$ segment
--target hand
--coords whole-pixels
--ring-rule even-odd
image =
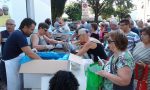
[[[63,44],[65,42],[61,41],[57,41],[57,44]]]
[[[54,46],[52,45],[46,45],[46,48],[49,50],[54,48]]]
[[[35,53],[37,53],[38,52],[36,48],[34,48],[31,50]]]
[[[99,75],[101,75],[99,76],[105,77],[110,73],[104,70],[102,70],[95,73]]]
[[[139,66],[145,67],[147,65],[145,63],[139,60],[137,63]]]

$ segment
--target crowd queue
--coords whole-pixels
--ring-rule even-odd
[[[23,19],[18,29],[15,31],[15,20],[9,18],[6,22],[6,30],[0,32],[1,54],[0,77],[0,90],[23,90],[22,80],[21,79],[22,75],[18,73],[20,66],[19,61],[21,58],[23,52],[28,56],[34,60],[34,59],[38,60],[42,60],[40,56],[39,56],[34,52],[35,48],[38,52],[52,51],[58,49],[58,48],[64,52],[69,53],[73,53],[84,58],[88,58],[92,59],[94,63],[96,62],[102,63],[99,62],[99,58],[104,60],[103,70],[96,72],[96,74],[104,78],[103,86],[98,90],[136,90],[136,85],[134,84],[136,73],[134,72],[136,66],[139,66],[138,73],[139,77],[143,74],[143,70],[148,66],[147,90],[150,90],[150,75],[149,71],[150,67],[150,26],[145,26],[142,20],[133,21],[129,14],[127,16],[119,21],[118,22],[115,18],[111,18],[108,22],[103,21],[99,24],[95,23],[90,23],[83,19],[83,20],[79,21],[74,24],[74,31],[71,30],[72,27],[69,27],[69,23],[68,23],[61,18],[57,18],[53,26],[49,18],[48,18],[39,23],[37,32],[34,32],[36,23],[33,19],[27,18]],[[49,90],[78,90],[79,84],[75,76],[71,72],[65,71],[58,71],[50,81]],[[31,37],[28,43],[27,37]]]

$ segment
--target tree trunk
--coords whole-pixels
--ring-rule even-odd
[[[98,15],[99,17],[98,13],[98,9],[99,1],[96,1],[96,5],[95,12],[95,20],[94,20],[98,25]]]

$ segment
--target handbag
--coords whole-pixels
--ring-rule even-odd
[[[138,78],[138,69],[139,65],[137,64],[136,64],[135,69],[135,78],[137,81],[137,85],[136,90],[148,90],[148,81],[147,83],[148,79],[148,67],[147,63],[140,78]]]

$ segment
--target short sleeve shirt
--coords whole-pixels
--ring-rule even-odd
[[[7,40],[4,46],[3,58],[2,56],[3,60],[7,60],[12,59],[16,57],[21,53],[24,52],[20,49],[23,47],[28,46],[28,44],[26,36],[22,31],[18,30],[17,30],[13,32]]]
[[[135,63],[134,65],[132,54],[131,56],[131,53],[128,51],[124,51],[126,52],[123,52],[119,55],[118,60],[115,60],[113,54],[110,58],[110,59],[106,64],[104,68],[105,71],[110,72],[111,72],[110,67],[111,64],[115,64],[113,63],[116,62],[116,65],[117,69],[122,68],[126,66],[128,66],[131,70],[132,72],[134,68]],[[104,83],[103,90],[113,90],[113,83],[109,80],[106,78],[104,78]],[[113,73],[116,75],[117,75],[117,73]]]

